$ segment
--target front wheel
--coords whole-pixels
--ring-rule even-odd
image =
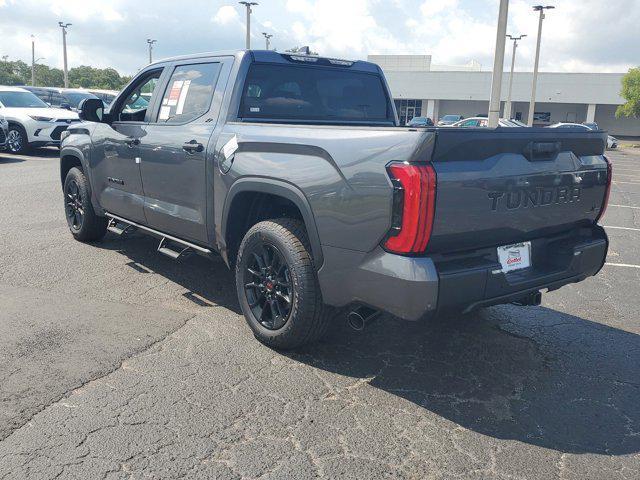
[[[11,124],[8,131],[7,138],[7,149],[10,153],[15,154],[24,154],[28,153],[29,149],[28,137],[25,130],[21,125]]]
[[[236,265],[236,286],[241,308],[249,326],[258,340],[272,347],[282,349],[292,349],[317,340],[325,333],[329,322],[331,309],[323,303],[304,225],[298,220],[282,218],[259,222],[249,230],[242,241],[239,250]]]
[[[83,172],[79,169],[75,167],[70,169],[66,176],[63,188],[65,213],[68,225],[71,232],[75,239],[83,242],[94,241],[103,238],[106,233],[107,225],[107,219],[96,214],[91,203],[88,182]]]

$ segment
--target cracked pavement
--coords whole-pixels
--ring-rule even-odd
[[[0,476],[2,480],[26,479],[319,478],[513,479],[640,479],[640,366],[639,269],[607,266],[598,276],[545,295],[542,307],[499,306],[463,317],[451,317],[424,324],[403,322],[384,315],[362,333],[350,331],[342,319],[336,319],[327,339],[298,353],[280,354],[255,342],[237,307],[232,276],[221,262],[192,257],[176,263],[155,253],[155,240],[136,234],[124,240],[109,235],[101,244],[84,245],[72,240],[63,217],[56,152],[44,150],[34,157],[13,157],[0,153],[0,221],[0,367]],[[640,253],[637,232],[610,229],[612,263],[635,264]],[[614,207],[609,209],[603,224],[640,229],[640,210]],[[610,203],[640,207],[640,185],[615,184]],[[616,168],[633,170],[640,155],[629,152],[610,153]]]

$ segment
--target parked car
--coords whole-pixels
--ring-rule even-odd
[[[113,90],[92,89],[88,89],[88,91],[97,97],[103,100],[104,104],[108,107],[116,97],[119,91]]]
[[[434,126],[434,124],[430,117],[414,117],[408,122],[407,126],[412,127],[429,127]]]
[[[448,126],[453,124],[465,118],[461,115],[444,115],[437,123],[438,126]]]
[[[488,118],[484,117],[473,117],[472,118],[464,119],[449,126],[453,127],[488,127]],[[498,123],[499,127],[509,128],[520,127],[520,126],[506,119],[499,119]]]
[[[77,113],[64,109],[50,107],[43,101],[31,92],[19,87],[0,86],[0,112],[9,122],[7,138],[7,148],[11,153],[24,154],[31,148],[52,145],[59,145],[61,134],[71,124],[79,121]]]
[[[5,150],[6,148],[8,132],[8,122],[4,116],[0,115],[0,151]]]
[[[235,273],[239,305],[256,338],[276,348],[293,348],[319,338],[340,309],[346,309],[351,326],[360,329],[381,310],[411,321],[452,309],[466,311],[489,305],[515,302],[521,305],[539,305],[542,289],[553,290],[596,274],[604,264],[608,246],[606,232],[597,224],[606,207],[611,178],[610,164],[604,156],[605,132],[514,128],[495,129],[399,129],[392,97],[380,67],[372,63],[266,51],[244,51],[233,54],[206,54],[178,57],[151,64],[140,71],[105,112],[102,100],[84,100],[80,114],[84,122],[64,132],[60,169],[66,217],[71,234],[81,242],[99,241],[108,231],[121,236],[135,230],[159,237],[158,252],[176,260],[191,251],[210,257],[218,254]],[[144,109],[133,108],[143,92],[152,92]]]
[[[77,111],[79,102],[87,98],[99,98],[86,90],[80,89],[68,89],[53,87],[44,87],[22,86],[26,90],[30,91],[50,106],[75,111]]]
[[[548,128],[571,128],[584,129],[592,131],[599,131],[599,126],[595,123],[585,123],[581,124],[575,123],[566,123],[560,122],[549,126]],[[616,149],[618,145],[618,139],[610,135],[607,135],[607,149]]]

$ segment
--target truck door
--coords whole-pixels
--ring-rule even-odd
[[[110,112],[112,120],[111,125],[100,124],[93,136],[94,142],[92,165],[94,173],[94,183],[97,187],[100,205],[107,211],[133,221],[146,223],[144,213],[144,195],[140,170],[140,159],[139,144],[145,133],[143,127],[147,121],[156,95],[155,89],[163,70],[159,68],[145,72],[117,99]]]
[[[228,76],[228,70],[223,69],[226,61],[230,69],[231,61],[220,58],[205,58],[182,63],[177,62],[168,68],[168,82],[164,82],[158,104],[154,110],[151,121],[143,127],[144,133],[140,140],[141,172],[145,195],[144,210],[148,225],[156,230],[201,243],[207,243],[207,211],[213,200],[207,196],[212,193],[215,142],[210,141],[218,122],[218,115],[224,89],[224,81],[217,87],[220,78]]]

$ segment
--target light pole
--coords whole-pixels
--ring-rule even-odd
[[[532,92],[529,107],[528,118],[527,125],[531,127],[533,124],[535,104],[536,91],[538,70],[539,66],[539,59],[541,42],[542,24],[545,17],[544,12],[545,9],[554,9],[554,6],[548,6],[538,5],[533,7],[533,10],[539,12],[539,20],[537,42],[534,66],[532,85]]]
[[[32,55],[31,74],[31,86],[35,86],[35,36],[31,35],[32,51]]]
[[[246,49],[249,50],[250,48],[250,19],[252,11],[251,7],[259,4],[257,2],[243,1],[238,2],[246,7]]]
[[[62,30],[63,44],[63,50],[64,72],[64,87],[68,89],[68,73],[67,52],[66,38],[67,32],[67,28],[73,24],[69,23],[64,23],[60,21],[59,24]]]
[[[495,128],[498,126],[500,114],[501,92],[504,62],[504,54],[506,39],[506,29],[507,25],[509,0],[500,0],[495,52],[494,57],[494,61],[491,90],[490,102],[488,116],[488,124],[489,128]]]
[[[512,96],[512,88],[514,71],[516,50],[518,41],[527,36],[525,33],[517,37],[511,35],[507,35],[508,38],[513,41],[513,46],[511,67],[509,83],[507,100],[505,105],[504,114],[505,118],[510,119],[512,112],[512,106],[511,102]]]
[[[149,62],[151,65],[152,61],[152,57],[153,43],[154,45],[157,41],[158,40],[148,38],[146,41],[148,44]]]
[[[263,36],[265,37],[266,45],[266,50],[269,50],[270,48],[270,38],[274,37],[273,36],[273,34],[267,34],[266,32],[262,32]]]

